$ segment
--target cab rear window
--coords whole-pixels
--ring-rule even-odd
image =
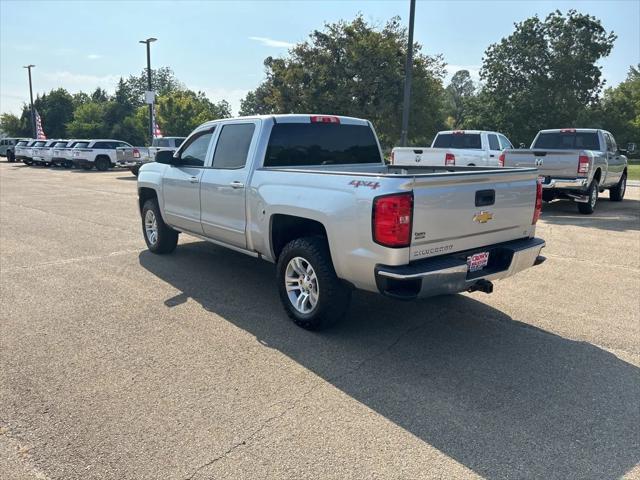
[[[437,148],[472,149],[482,149],[480,134],[462,133],[448,133],[446,134],[438,134],[432,147]]]
[[[353,125],[322,123],[281,123],[273,125],[264,161],[264,167],[284,167],[341,164],[352,164],[381,163],[381,158],[377,142],[372,129],[365,125]]]
[[[539,149],[569,149],[600,150],[598,136],[596,132],[579,132],[569,131],[567,132],[554,132],[540,133],[535,142],[532,148]]]

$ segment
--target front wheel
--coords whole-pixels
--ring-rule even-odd
[[[138,177],[139,171],[140,166],[135,166],[130,168],[131,173],[135,176]]]
[[[610,200],[618,202],[623,200],[626,191],[627,177],[626,171],[622,176],[618,184],[610,189]]]
[[[96,159],[95,164],[98,171],[106,171],[111,167],[111,163],[109,159],[103,157],[101,158]]]
[[[599,189],[598,185],[598,181],[594,179],[590,185],[587,194],[588,198],[588,202],[584,203],[581,202],[576,205],[578,205],[578,209],[581,214],[591,214],[594,212],[598,197]]]
[[[150,199],[144,203],[142,211],[142,224],[144,239],[150,251],[157,254],[164,254],[173,252],[177,246],[178,238],[178,232],[169,227],[163,220],[156,200]]]
[[[277,267],[277,280],[280,298],[286,312],[296,325],[309,330],[319,330],[329,327],[344,317],[348,308],[351,296],[351,289],[338,278],[334,269],[326,239],[322,237],[304,237],[292,241],[285,246],[279,257]]]

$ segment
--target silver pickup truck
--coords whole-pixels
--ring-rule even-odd
[[[151,147],[121,147],[116,150],[116,164],[121,167],[128,168],[137,177],[140,166],[146,163],[154,161],[157,152],[166,150],[172,152],[178,149],[186,137],[160,137],[153,139]]]
[[[543,200],[548,202],[558,199],[571,199],[576,202],[580,213],[589,214],[594,212],[599,193],[609,188],[611,201],[622,201],[626,190],[627,170],[627,159],[618,148],[613,137],[609,132],[598,129],[568,129],[541,130],[536,136],[529,150],[522,149],[505,151],[504,165],[514,167],[536,167],[543,182]]]
[[[344,316],[354,287],[402,299],[477,290],[491,293],[494,280],[506,278],[545,260],[539,253],[546,243],[534,235],[542,201],[535,168],[432,167],[399,167],[386,165],[371,122],[355,118],[320,115],[276,115],[217,120],[200,125],[175,153],[159,152],[155,162],[141,166],[137,183],[143,235],[149,250],[162,255],[174,251],[180,231],[277,264],[277,284],[284,309],[298,326],[315,330],[329,325]]]

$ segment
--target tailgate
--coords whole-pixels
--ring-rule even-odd
[[[548,176],[556,178],[577,178],[578,158],[583,152],[575,150],[546,150],[535,149],[531,150],[508,150],[505,154],[505,167],[530,167],[537,168],[540,176]]]
[[[413,190],[414,196],[413,227],[410,257],[413,260],[461,251],[527,237],[533,235],[534,228],[531,224],[535,206],[537,174],[536,170],[488,170],[483,172],[444,174],[426,177],[416,177]]]

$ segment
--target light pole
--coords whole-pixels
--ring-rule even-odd
[[[415,16],[415,0],[410,0],[410,16],[409,21],[408,44],[407,56],[405,74],[404,90],[403,109],[401,133],[401,137],[400,142],[401,146],[407,146],[409,118],[410,100],[411,91],[412,69],[413,47],[414,20]]]
[[[31,69],[36,65],[31,64],[22,67],[28,69],[29,86],[30,98],[30,110],[32,134],[32,138],[37,138],[36,128],[35,123],[35,113],[33,101],[32,82]]]
[[[158,39],[151,37],[147,39],[139,41],[139,43],[146,44],[147,62],[147,71],[148,91],[151,92],[152,90],[151,66],[150,57],[150,44]],[[149,122],[150,144],[153,142],[154,131],[153,112],[154,105],[151,101],[149,104]]]

